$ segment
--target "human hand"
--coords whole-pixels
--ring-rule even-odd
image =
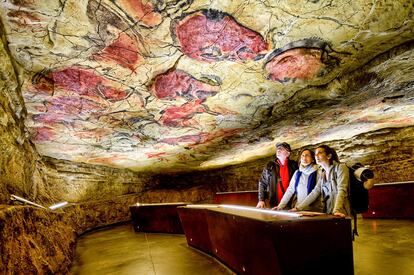
[[[283,208],[279,206],[279,205],[277,206],[272,208],[271,210],[280,210]]]
[[[340,217],[342,217],[342,218],[346,216],[345,214],[339,212],[335,212],[333,215]]]
[[[264,201],[259,201],[256,207],[257,208],[265,208],[265,206],[266,206]]]
[[[364,188],[368,190],[372,188],[374,185],[374,180],[372,179],[368,179],[367,181],[362,184],[364,184]]]
[[[291,212],[295,212],[300,211],[295,207],[289,210]]]

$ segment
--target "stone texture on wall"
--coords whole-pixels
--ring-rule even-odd
[[[358,139],[354,139],[348,142],[342,141],[337,146],[341,156],[348,162],[352,160],[360,162],[371,166],[375,173],[375,178],[378,183],[398,182],[407,181],[414,181],[414,127],[407,127],[405,128],[390,128],[368,133],[358,136]]]
[[[32,144],[27,138],[27,133],[24,126],[24,118],[26,113],[17,78],[15,69],[9,55],[8,50],[4,45],[5,40],[1,23],[0,24],[0,125],[0,201],[1,204],[7,201],[10,193],[31,194],[34,196],[33,191],[35,183],[41,182],[38,172],[36,174],[37,161],[39,157]]]
[[[50,211],[29,206],[20,206],[0,205],[0,274],[65,274],[69,272],[74,255],[75,241],[77,236],[87,231],[101,227],[130,220],[130,213],[129,206],[137,203],[168,202],[200,202],[211,201],[213,194],[211,190],[198,187],[190,187],[179,190],[173,190],[161,189],[129,195],[119,196],[104,200],[91,200],[87,202],[72,204],[65,208],[54,211]]]
[[[414,127],[408,127],[404,128],[389,128],[355,136],[348,140],[340,140],[310,145],[295,149],[292,152],[291,159],[297,160],[299,151],[303,148],[315,149],[318,145],[325,144],[331,146],[338,152],[341,161],[351,165],[355,163],[360,162],[371,167],[375,174],[375,181],[378,183],[410,181],[414,180]],[[210,185],[213,192],[236,191],[255,190],[263,168],[273,157],[269,157],[244,163],[244,164],[231,166],[220,169],[183,174],[163,175],[156,176],[161,186],[170,187],[175,187],[195,185]]]
[[[44,174],[47,179],[49,187],[53,192],[57,200],[62,200],[72,202],[81,202],[93,200],[100,200],[109,199],[121,195],[141,193],[152,188],[157,185],[157,181],[153,179],[152,174],[148,173],[139,173],[133,172],[127,169],[118,169],[109,167],[78,163],[44,157],[43,162],[45,163]]]
[[[77,234],[81,234],[92,229],[116,223],[128,221],[130,220],[130,215],[129,206],[139,203],[155,203],[178,202],[198,203],[203,202],[212,202],[213,194],[210,190],[198,187],[193,187],[191,188],[187,188],[180,191],[174,190],[159,189],[141,193],[114,197],[110,199],[102,200],[97,200],[74,204],[61,210],[65,213],[69,225],[70,223],[73,227]]]
[[[71,225],[65,222],[65,216],[60,213],[53,213],[40,209],[24,206],[0,206],[0,274],[67,274],[74,254],[75,242],[76,235]]]

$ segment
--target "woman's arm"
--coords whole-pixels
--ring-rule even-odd
[[[318,177],[316,186],[315,187],[312,191],[304,200],[304,201],[295,207],[299,211],[304,209],[314,202],[317,198],[318,199],[321,194],[322,178],[318,172]]]
[[[349,176],[349,171],[348,167],[344,164],[340,163],[337,168],[336,173],[337,192],[338,192],[334,205],[333,214],[335,215],[338,213],[343,214],[342,216],[346,215],[350,215],[347,210],[346,205],[350,203],[346,201],[349,200],[348,193],[350,181]]]

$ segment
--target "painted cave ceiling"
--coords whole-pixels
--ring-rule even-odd
[[[157,170],[172,171],[204,169],[238,163],[272,154],[275,141],[284,140],[296,147],[339,139],[348,139],[355,135],[390,127],[414,126],[414,0],[374,1],[360,0],[258,1],[106,0],[65,0],[61,1],[5,0],[0,3],[2,21],[8,46],[18,74],[27,113],[25,120],[29,136],[40,154],[59,159],[137,170]]]

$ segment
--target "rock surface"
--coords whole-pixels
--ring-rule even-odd
[[[1,255],[0,274],[67,274],[74,254],[75,240],[76,235],[72,226],[66,223],[64,215],[57,213],[52,213],[31,207],[13,206],[0,206],[0,247]]]
[[[159,190],[123,196],[114,196],[110,199],[102,200],[92,200],[88,202],[73,204],[65,208],[53,211],[27,206],[20,206],[0,205],[0,274],[68,274],[74,255],[76,237],[83,233],[93,229],[117,223],[130,221],[130,213],[129,206],[139,202],[166,202],[177,201],[205,200],[206,192],[197,188],[188,188],[184,191],[164,190]],[[209,192],[210,201],[213,193]]]
[[[10,58],[15,64],[19,86],[27,109],[26,127],[40,154],[59,159],[151,172],[181,172],[222,167],[268,156],[272,153],[274,142],[284,139],[296,147],[340,139],[347,140],[356,135],[391,127],[405,127],[414,125],[413,89],[414,71],[413,34],[414,24],[414,1],[408,0],[367,2],[363,1],[266,1],[100,1],[94,0],[44,1],[40,2],[7,0],[1,3],[0,17],[4,25],[5,40],[10,50]]]

